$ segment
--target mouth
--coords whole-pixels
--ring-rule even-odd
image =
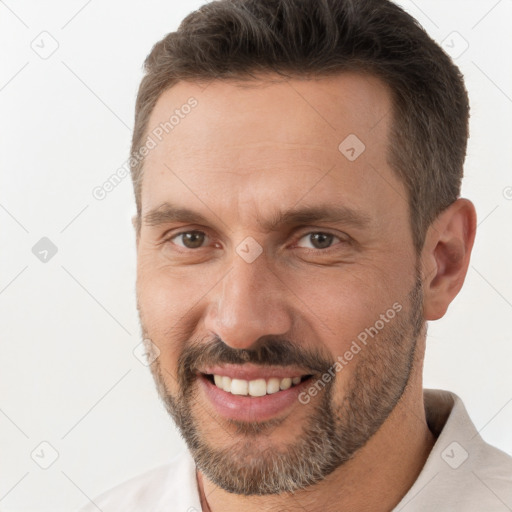
[[[203,369],[197,373],[198,381],[204,398],[219,416],[229,419],[245,422],[262,422],[290,412],[293,407],[303,406],[299,400],[300,393],[310,385],[313,375],[305,373],[299,369],[273,368],[266,368],[245,364],[239,366],[235,365]]]
[[[221,390],[234,395],[256,397],[260,397],[285,391],[300,384],[306,380],[310,379],[313,375],[308,375],[277,378],[279,377],[260,378],[249,380],[231,377],[226,375],[216,374],[203,374],[204,378]]]

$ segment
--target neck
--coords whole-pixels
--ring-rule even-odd
[[[362,511],[386,512],[394,508],[411,487],[419,474],[435,442],[435,438],[428,428],[424,411],[420,360],[419,364],[415,364],[411,377],[402,397],[391,414],[373,437],[357,452],[353,458],[326,477],[322,482],[293,494],[287,494],[267,496],[242,496],[229,493],[216,486],[199,472],[197,474],[203,512],[221,512],[276,510],[319,512]],[[417,347],[417,352],[422,352],[421,347]]]

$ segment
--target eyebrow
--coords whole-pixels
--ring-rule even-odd
[[[362,211],[341,205],[327,205],[323,206],[305,206],[275,213],[271,218],[267,219],[256,218],[259,225],[263,230],[268,232],[275,231],[283,226],[320,222],[349,225],[355,228],[362,229],[367,228],[371,223],[371,217]],[[145,214],[143,222],[148,226],[156,226],[178,222],[198,224],[210,224],[209,220],[200,213],[185,207],[179,207],[166,202]]]

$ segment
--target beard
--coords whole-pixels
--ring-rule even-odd
[[[354,456],[378,430],[391,413],[401,398],[409,381],[414,364],[417,341],[425,325],[422,313],[422,280],[417,270],[415,283],[408,294],[405,307],[377,334],[360,351],[349,364],[355,366],[343,389],[335,393],[337,378],[331,379],[314,400],[307,404],[310,411],[299,434],[283,447],[271,443],[268,435],[286,420],[280,419],[249,423],[211,417],[207,419],[199,395],[197,368],[220,364],[294,365],[309,370],[313,383],[334,366],[332,359],[318,351],[308,351],[285,339],[275,337],[261,338],[257,350],[233,349],[217,338],[207,343],[190,343],[184,347],[179,358],[176,377],[178,393],[172,395],[167,391],[159,357],[150,365],[160,398],[179,429],[195,461],[197,468],[213,483],[226,491],[241,495],[268,495],[294,492],[319,482]],[[212,444],[212,425],[230,436],[229,446],[218,448]],[[223,421],[235,428],[235,433],[228,433]],[[144,336],[149,334],[140,318]],[[197,419],[198,412],[202,412],[203,423]],[[266,449],[261,446],[265,435],[267,444]],[[206,422],[209,422],[209,434],[205,430]]]

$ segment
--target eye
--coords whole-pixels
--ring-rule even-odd
[[[338,237],[329,233],[319,232],[311,232],[301,237],[297,244],[300,248],[301,247],[316,249],[320,250],[329,248],[335,240],[341,241],[342,240]]]
[[[208,236],[204,232],[198,231],[188,231],[176,234],[169,238],[174,244],[187,249],[196,249],[202,247],[203,243],[208,240]]]

